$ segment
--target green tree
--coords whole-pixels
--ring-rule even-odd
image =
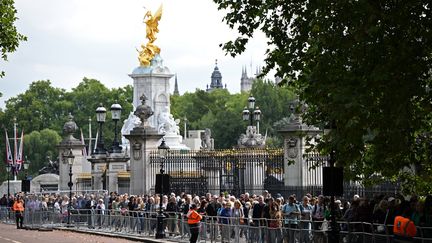
[[[1,58],[5,61],[7,61],[7,54],[15,51],[18,46],[20,41],[26,41],[27,39],[25,36],[17,32],[17,30],[14,24],[17,19],[16,14],[17,12],[14,6],[14,0],[2,0],[0,3],[0,42]],[[0,79],[5,75],[4,71],[0,71]]]
[[[333,128],[316,148],[325,153],[335,149],[337,164],[345,168],[347,178],[362,180],[366,182],[376,174],[381,178],[400,178],[401,169],[417,168],[414,181],[431,181],[431,175],[426,168],[430,168],[431,148],[427,145],[428,139],[418,140],[419,136],[431,131],[431,73],[432,9],[429,3],[420,1],[368,1],[364,0],[354,1],[251,1],[215,0],[220,9],[227,10],[225,20],[231,28],[237,28],[240,35],[236,40],[225,43],[222,47],[233,55],[243,52],[248,41],[259,28],[268,38],[269,47],[267,51],[265,73],[274,68],[278,75],[295,87],[300,97],[308,106],[304,119],[310,124],[334,124]],[[418,154],[418,147],[428,147],[426,154]],[[431,189],[418,187],[410,190],[425,192]]]
[[[290,103],[294,98],[294,94],[292,89],[282,88],[278,87],[277,85],[270,81],[266,81],[258,79],[254,82],[251,90],[251,94],[255,97],[256,101],[256,106],[261,110],[262,114],[262,121],[260,121],[260,133],[267,136],[272,142],[272,146],[281,147],[283,146],[283,139],[281,135],[275,130],[274,123],[290,115],[289,110]]]
[[[92,134],[94,137],[99,127],[96,120],[96,109],[101,105],[105,107],[107,111],[107,116],[103,131],[106,149],[109,149],[112,143],[114,136],[114,124],[111,120],[111,115],[110,108],[112,104],[119,103],[122,107],[122,113],[120,121],[118,123],[118,130],[120,130],[122,125],[123,120],[127,118],[132,109],[133,87],[129,85],[122,88],[109,89],[99,81],[94,79],[84,78],[82,82],[68,94],[68,100],[70,100],[72,104],[70,111],[74,115],[74,120],[82,130],[84,134],[88,134],[89,125],[89,119],[92,119]]]
[[[59,132],[61,131],[63,125],[61,122],[68,112],[72,104],[64,98],[66,93],[64,89],[56,88],[52,87],[49,80],[31,82],[29,89],[23,93],[11,98],[6,101],[6,108],[3,122],[10,129],[13,125],[14,116],[17,120],[20,128],[25,130],[25,132],[38,131],[48,128],[55,130]]]
[[[57,88],[52,87],[50,81],[37,81],[32,83],[27,91],[6,101],[6,108],[4,112],[0,110],[0,122],[9,132],[13,130],[13,119],[17,118],[17,127],[24,130],[26,137],[32,133],[34,137],[43,136],[44,129],[48,129],[62,135],[63,137],[63,125],[68,119],[69,111],[74,116],[74,120],[80,128],[82,128],[84,134],[88,135],[88,126],[89,118],[92,118],[93,128],[93,135],[94,137],[99,126],[96,126],[95,111],[101,102],[107,110],[107,119],[104,128],[105,145],[108,150],[110,148],[114,137],[114,124],[111,120],[110,105],[118,102],[123,107],[122,117],[118,125],[119,131],[122,125],[122,121],[126,119],[132,109],[132,86],[129,85],[121,88],[108,89],[97,80],[84,78],[82,82],[70,92]],[[31,168],[31,172],[36,172],[46,160],[47,153],[57,156],[51,151],[56,150],[55,143],[49,144],[46,147],[44,142],[39,146],[32,146],[30,150],[27,150],[27,143],[25,143],[25,153],[31,161],[35,161]],[[0,136],[1,144],[5,144],[5,135]],[[0,150],[0,154],[4,159],[5,154],[5,150]],[[80,138],[79,129],[74,137]],[[31,141],[36,140],[30,137]]]
[[[48,156],[52,161],[58,160],[58,151],[56,146],[61,142],[61,136],[54,130],[48,129],[44,129],[40,131],[34,131],[29,134],[24,136],[24,148],[26,156],[26,159],[31,160],[28,174],[30,175],[37,176],[39,171],[42,167],[47,166]]]
[[[212,130],[212,137],[215,139],[215,148],[231,148],[237,145],[237,141],[241,134],[245,132],[248,121],[242,121],[242,113],[243,109],[247,104],[249,93],[231,94],[225,89],[221,89],[210,92],[206,92],[202,90],[197,90],[193,93],[186,93],[181,96],[171,96],[171,111],[175,118],[182,118],[180,127],[184,127],[184,116],[188,121],[188,128],[193,130],[209,128]],[[278,135],[272,128],[272,124],[286,116],[286,103],[293,98],[292,90],[279,88],[271,82],[258,80],[253,85],[251,93],[255,96],[257,106],[259,106],[262,112],[262,120],[260,123],[260,132],[263,134],[267,133],[267,137],[274,137],[276,141]],[[271,143],[272,146],[281,146],[281,143]]]

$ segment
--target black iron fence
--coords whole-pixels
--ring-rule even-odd
[[[163,161],[165,173],[170,174],[170,191],[178,194],[182,192],[203,195],[208,192],[214,194],[227,193],[238,196],[243,193],[261,194],[265,189],[274,195],[278,193],[285,197],[292,194],[300,196],[310,193],[314,195],[322,194],[322,167],[327,165],[328,156],[323,156],[315,153],[305,154],[303,161],[302,179],[304,187],[285,186],[286,174],[285,170],[290,167],[284,165],[284,149],[231,149],[229,150],[171,151]],[[353,183],[347,182],[344,186],[344,198],[351,198],[356,194],[363,196],[371,196],[377,193],[393,194],[399,190],[396,186],[389,184],[376,186],[368,189]],[[156,176],[159,172],[162,159],[158,157],[157,151],[150,153],[150,160],[152,188],[154,191]]]
[[[216,194],[227,192],[231,194],[238,195],[245,192],[261,194],[263,190],[272,190],[284,185],[284,155],[282,149],[235,149],[237,150],[189,151],[171,151],[168,156],[164,159],[164,165],[165,173],[170,175],[171,191],[177,193],[184,192],[193,193],[201,195],[209,192]],[[150,154],[150,164],[153,176],[152,181],[155,181],[155,174],[159,173],[161,161],[156,152]]]

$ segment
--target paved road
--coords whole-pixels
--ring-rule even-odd
[[[50,242],[73,243],[112,243],[116,243],[137,242],[135,241],[131,241],[119,238],[106,237],[87,234],[56,230],[52,231],[44,231],[16,229],[15,225],[9,225],[0,223],[0,243],[29,243]]]

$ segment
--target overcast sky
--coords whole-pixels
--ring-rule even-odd
[[[161,49],[161,55],[164,60],[164,65],[168,67],[172,73],[177,73],[180,93],[187,91],[193,92],[196,88],[203,89],[210,83],[210,77],[217,59],[223,79],[231,93],[239,92],[242,67],[247,66],[249,75],[256,70],[256,66],[262,66],[267,42],[261,33],[248,45],[249,50],[235,59],[225,55],[219,44],[235,38],[237,34],[222,22],[223,13],[217,11],[217,6],[210,0],[129,0],[125,1],[115,0],[14,0],[19,19],[16,23],[19,32],[27,36],[29,41],[21,43],[17,51],[9,55],[9,62],[0,62],[1,69],[6,70],[6,75],[2,80],[0,106],[4,108],[4,101],[25,91],[33,81],[49,79],[54,87],[60,87],[69,90],[77,85],[84,77],[97,79],[110,88],[132,84],[132,80],[128,75],[139,65],[136,48],[147,42],[143,17],[147,9],[155,12],[161,3],[163,3],[163,15],[158,27],[160,31],[155,42]],[[171,78],[171,90],[174,85],[174,78]]]

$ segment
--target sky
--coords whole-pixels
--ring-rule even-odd
[[[16,24],[18,31],[28,37],[28,41],[21,43],[16,52],[9,54],[7,62],[0,61],[0,68],[6,72],[6,76],[1,80],[0,92],[4,94],[0,99],[0,107],[4,107],[4,101],[26,91],[31,83],[38,80],[50,80],[53,87],[70,90],[78,85],[84,77],[97,79],[110,89],[134,84],[128,74],[139,65],[137,48],[148,41],[145,37],[144,13],[149,9],[154,13],[162,3],[163,11],[155,44],[161,48],[161,56],[172,74],[177,74],[180,94],[206,88],[217,59],[223,82],[231,93],[240,92],[240,79],[243,67],[247,68],[248,76],[255,72],[257,67],[264,65],[264,56],[267,46],[265,36],[258,32],[247,46],[247,51],[234,59],[225,53],[218,44],[235,39],[237,35],[235,30],[231,30],[222,20],[224,13],[217,10],[217,5],[210,0],[52,0],[14,0],[18,18]],[[174,78],[170,82],[172,91],[174,86]]]

